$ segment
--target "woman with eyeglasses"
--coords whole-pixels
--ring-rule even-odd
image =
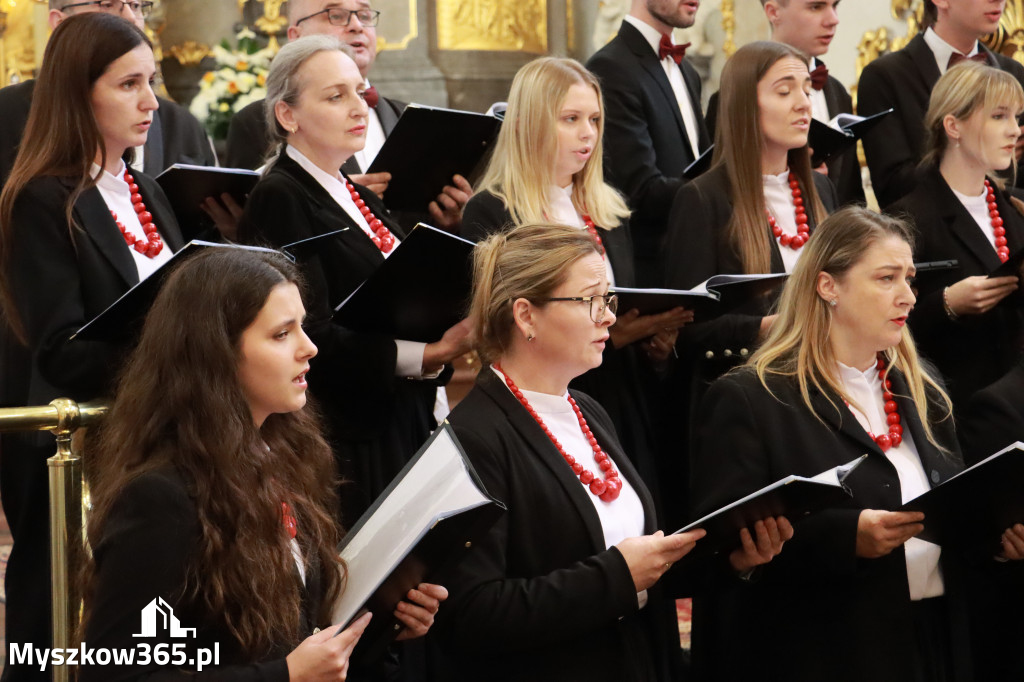
[[[635,287],[634,257],[628,222],[629,211],[621,195],[604,181],[602,153],[604,107],[597,78],[573,59],[547,57],[534,60],[520,69],[511,86],[506,120],[516,125],[503,125],[479,190],[465,207],[461,236],[476,241],[515,224],[551,222],[569,225],[591,234],[599,243],[612,286]],[[572,386],[596,399],[609,413],[622,443],[660,504],[672,504],[670,490],[659,490],[658,481],[670,478],[676,452],[657,447],[649,401],[658,380],[654,369],[662,369],[669,361],[679,328],[693,318],[691,313],[680,308],[659,314],[639,316],[638,311],[624,311],[609,329],[610,336],[600,366],[575,379]]]
[[[452,596],[437,620],[452,656],[457,679],[640,681],[679,679],[680,652],[674,604],[662,596],[659,581],[703,537],[703,530],[663,536],[649,492],[618,440],[608,414],[589,396],[567,387],[573,379],[600,364],[616,315],[604,260],[596,242],[586,231],[563,225],[528,224],[492,236],[477,245],[474,255],[474,287],[471,307],[481,358],[485,363],[472,390],[451,413],[449,422],[487,490],[509,509],[459,566],[446,584]],[[757,523],[756,541],[743,530],[743,547],[728,556],[733,569],[743,571],[766,562],[781,550],[789,523],[773,519]]]
[[[65,19],[49,39],[17,159],[0,196],[0,293],[6,325],[0,386],[5,406],[43,405],[60,396],[82,401],[106,397],[125,354],[123,343],[70,338],[77,330],[170,259],[183,242],[173,211],[159,186],[123,161],[125,152],[145,143],[157,104],[152,85],[156,67],[149,39],[135,26],[115,16],[94,12]],[[23,434],[4,435],[0,495],[15,540],[6,575],[7,641],[46,647],[50,637],[47,458],[54,454],[52,438]],[[36,674],[8,660],[8,677]]]

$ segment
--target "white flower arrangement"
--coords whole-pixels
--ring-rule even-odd
[[[226,39],[212,49],[211,54],[216,63],[215,68],[204,74],[200,81],[200,90],[189,105],[190,112],[199,120],[214,139],[226,139],[229,122],[232,116],[247,105],[266,97],[266,79],[273,51],[268,48],[261,48],[256,41],[256,34],[244,27],[235,37],[237,47],[233,49]]]

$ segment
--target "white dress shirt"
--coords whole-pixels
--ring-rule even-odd
[[[782,229],[784,234],[795,236],[797,232],[797,228],[792,193],[789,183],[789,171],[785,170],[781,175],[762,175],[765,201],[767,209],[775,218],[777,226]],[[791,273],[802,252],[803,248],[797,250],[778,244],[786,273]]]
[[[571,198],[572,184],[566,187],[552,186],[549,192],[550,220],[559,224],[586,229],[586,225],[573,203]],[[610,286],[614,288],[615,282],[613,270],[605,249],[603,256]]]
[[[375,108],[370,107],[368,111],[366,136],[364,148],[358,152],[354,156],[362,173],[366,172],[386,141],[386,136]],[[365,81],[366,88],[370,87],[369,81]]]
[[[831,119],[829,114],[827,101],[824,90],[819,90],[812,88],[809,97],[811,102],[812,112],[812,117],[822,123],[827,125]],[[813,71],[818,65],[818,61],[812,57],[810,61],[809,71]]]
[[[567,454],[573,457],[586,469],[603,478],[592,447],[585,438],[578,420],[568,400],[569,394],[555,395],[520,389],[524,396]],[[610,548],[627,538],[644,535],[644,511],[640,498],[625,477],[620,475],[622,486],[619,497],[611,502],[605,502],[586,488],[586,494],[592,503],[601,523],[606,548]],[[637,595],[641,608],[646,604],[647,594],[643,591]],[[505,377],[501,372],[492,368],[504,385]],[[613,467],[621,472],[612,459]]]
[[[688,140],[694,158],[699,157],[699,135],[697,119],[693,102],[691,101],[688,89],[680,67],[671,56],[666,56],[661,62],[674,94],[685,126]],[[624,19],[638,30],[648,42],[657,56],[659,52],[659,46],[662,35],[658,30],[632,15],[627,15]]]
[[[318,167],[300,151],[291,145],[287,145],[285,152],[294,160],[322,186],[345,212],[364,232],[369,237],[373,235],[368,223],[356,205],[339,170],[332,175]],[[397,352],[395,375],[400,377],[419,378],[432,378],[438,375],[424,375],[422,370],[423,354],[426,344],[405,340],[396,340]],[[395,236],[395,248],[400,243]],[[389,254],[381,252],[386,259]]]
[[[148,241],[131,200],[131,193],[128,185],[124,179],[125,165],[123,161],[116,175],[103,170],[96,184],[106,206],[117,216],[117,220],[123,224],[129,232],[144,242]],[[137,251],[131,246],[127,246],[131,254],[141,282],[172,258],[174,251],[165,243],[159,254],[151,258]],[[90,173],[94,176],[102,169],[93,162]],[[164,234],[160,232],[160,225],[157,224],[157,229],[163,239]]]
[[[991,222],[992,219],[989,213],[987,197],[987,189],[983,189],[981,194],[973,197],[962,194],[954,189],[950,188],[961,203],[969,213],[976,223],[987,240],[992,246],[994,250],[997,248],[995,242],[996,237]]]
[[[926,43],[933,53],[939,70],[940,75],[945,73],[948,69],[948,64],[950,57],[955,53],[964,54],[939,37],[931,27],[928,27],[925,32],[923,38]],[[964,57],[972,57],[979,52],[979,47],[976,40],[974,46]]]
[[[882,395],[882,382],[874,365],[864,372],[839,363],[840,377],[844,389],[853,402],[850,406],[850,410],[865,431],[876,436],[889,433]],[[944,584],[939,562],[941,551],[940,546],[912,537],[904,546],[911,600],[917,600],[944,595]],[[904,427],[900,446],[891,448],[884,454],[897,471],[903,504],[930,490],[930,485],[910,430]]]

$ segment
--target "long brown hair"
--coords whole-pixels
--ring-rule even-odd
[[[722,72],[719,105],[719,123],[716,127],[714,165],[725,164],[729,182],[733,213],[726,229],[730,243],[740,258],[745,273],[766,273],[770,271],[771,253],[770,233],[767,226],[760,151],[764,148],[757,94],[758,83],[775,63],[786,57],[793,57],[807,64],[809,59],[797,49],[779,42],[759,41],[743,46],[729,59]],[[803,193],[809,218],[816,224],[824,217],[825,211],[814,185],[808,146],[788,151],[789,170],[798,180]]]
[[[545,212],[549,210],[549,190],[555,184],[554,169],[558,146],[557,127],[561,109],[570,88],[577,84],[591,87],[596,94],[601,114],[591,156],[581,171],[573,175],[571,193],[573,203],[578,211],[588,213],[595,223],[606,229],[614,229],[630,214],[623,197],[603,179],[603,143],[605,107],[597,77],[577,61],[568,58],[542,57],[529,62],[518,71],[511,86],[505,120],[499,133],[489,165],[479,184],[479,189],[489,191],[502,199],[508,208],[515,224],[539,223],[547,220]]]
[[[48,41],[39,75],[35,83],[30,111],[18,153],[0,197],[0,293],[7,317],[16,333],[23,338],[24,334],[12,301],[8,276],[15,204],[30,181],[37,177],[50,176],[69,178],[75,183],[64,207],[69,232],[74,238],[73,207],[82,193],[95,185],[97,180],[90,172],[98,150],[101,155],[101,167],[106,163],[106,152],[91,104],[92,87],[111,63],[140,45],[152,46],[146,35],[134,25],[122,18],[101,12],[91,12],[69,17],[59,24]]]
[[[102,537],[107,518],[127,485],[143,473],[172,466],[181,474],[197,507],[201,536],[188,560],[185,597],[216,622],[223,622],[248,654],[257,659],[279,645],[299,643],[300,589],[294,576],[295,565],[282,524],[282,501],[288,501],[298,521],[298,539],[306,565],[321,564],[325,590],[319,624],[329,623],[329,610],[344,581],[336,549],[341,530],[337,527],[333,456],[310,406],[287,414],[271,414],[257,430],[237,375],[241,334],[254,321],[273,288],[283,283],[300,283],[296,267],[280,255],[214,247],[179,266],[166,282],[147,317],[139,343],[123,371],[113,407],[100,434],[95,469],[90,471],[94,509],[89,521],[89,538],[95,545]]]
[[[768,375],[796,378],[805,405],[819,418],[811,401],[810,392],[811,386],[827,397],[832,393],[852,404],[852,399],[844,390],[838,375],[838,363],[830,339],[832,308],[817,292],[818,273],[825,272],[841,280],[872,245],[888,237],[900,238],[913,248],[914,243],[911,228],[902,220],[857,207],[847,207],[825,219],[811,237],[787,282],[778,306],[778,317],[764,343],[748,361],[766,388]],[[930,424],[929,409],[942,413],[933,416],[942,419],[951,417],[952,406],[946,393],[922,366],[910,330],[904,327],[899,343],[885,352],[888,362],[887,372],[897,368],[905,376],[913,402],[929,441],[942,450],[946,449],[935,440]],[[839,411],[844,407],[833,400],[833,406]],[[929,390],[934,398],[929,402]]]

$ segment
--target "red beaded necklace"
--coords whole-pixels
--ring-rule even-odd
[[[575,400],[569,394],[568,401],[576,416],[582,432],[593,450],[595,458],[604,475],[603,481],[568,454],[529,403],[522,392],[498,364],[494,367],[502,374],[509,389],[538,424],[554,445],[563,458],[584,485],[589,487],[590,492],[605,502],[612,502],[620,495],[622,483],[608,456],[604,453],[590,429]]]
[[[291,539],[295,539],[297,535],[297,519],[292,513],[289,503],[285,502],[282,502],[282,522]]]
[[[138,252],[150,258],[154,258],[162,251],[163,243],[157,228],[153,221],[153,216],[147,209],[139,190],[139,186],[135,182],[133,177],[126,168],[123,176],[131,193],[131,202],[146,236],[145,240],[139,238],[129,231],[123,223],[119,221],[116,213],[111,210],[111,214],[127,244]]]
[[[883,381],[882,393],[888,428],[888,434],[875,435],[869,431],[868,434],[884,453],[892,447],[897,447],[901,444],[903,429],[897,403],[891,391],[891,381],[886,378],[886,358],[880,354],[875,363],[879,378]],[[849,403],[844,401],[849,409]]]
[[[1001,262],[1006,262],[1009,257],[1009,251],[1005,234],[1006,233],[1003,220],[1000,216],[995,193],[988,179],[985,179],[984,183],[986,191],[987,206],[991,220],[991,224],[995,238],[995,243],[997,255]]]
[[[581,216],[586,228],[596,242],[599,248],[602,257],[605,253],[605,249],[601,237],[600,237],[595,224],[589,215],[583,213]]]
[[[779,242],[781,246],[788,247],[794,250],[800,249],[809,239],[809,225],[801,190],[797,178],[790,172],[789,180],[794,206],[797,235],[784,234],[782,228],[777,225],[776,218],[766,209],[769,224],[772,234]]]
[[[345,184],[356,206],[360,211],[374,235],[370,237],[373,242],[383,253],[387,254],[394,248],[395,242],[395,238],[384,224],[372,212],[365,202],[358,193],[352,183],[346,179]]]

